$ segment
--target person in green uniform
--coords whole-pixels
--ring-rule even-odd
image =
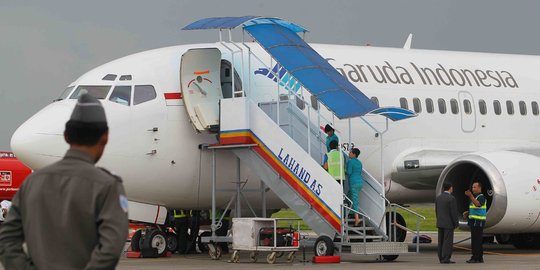
[[[360,154],[360,150],[357,148],[353,148],[349,153],[349,160],[347,164],[346,174],[348,178],[349,188],[349,193],[348,195],[352,202],[351,208],[356,211],[359,211],[359,194],[361,190],[363,185],[362,170],[362,164],[358,157]],[[360,222],[360,218],[358,213],[354,213],[355,223],[356,227]]]
[[[36,171],[26,179],[14,197],[11,209],[0,229],[0,260],[5,269],[115,269],[126,242],[128,231],[128,202],[121,179],[94,165],[101,158],[108,140],[108,127],[103,107],[97,99],[87,94],[83,94],[79,98],[65,129],[64,137],[70,148],[60,161]],[[27,252],[23,251],[23,243],[26,243]]]
[[[326,142],[327,153],[331,151],[330,144],[331,141],[336,141],[338,144],[339,146],[339,139],[335,132],[334,128],[328,124],[327,123],[324,130],[327,135]]]

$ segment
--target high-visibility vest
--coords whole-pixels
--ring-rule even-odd
[[[337,180],[341,180],[345,178],[344,165],[345,160],[344,159],[343,154],[339,151],[334,149],[327,153],[328,161],[328,170],[329,174]]]
[[[485,200],[483,205],[482,205],[479,207],[475,206],[475,204],[471,201],[469,205],[469,219],[482,220],[486,220],[487,212],[487,200]],[[477,198],[483,194],[479,194],[476,198],[477,201],[479,199]]]
[[[184,211],[185,210],[178,210],[180,211],[174,210],[173,209],[174,217],[175,218],[182,218],[187,217],[187,216]]]

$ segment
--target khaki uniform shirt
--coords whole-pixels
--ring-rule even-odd
[[[5,222],[0,227],[0,260],[6,269],[115,269],[126,241],[128,230],[127,201],[121,179],[102,169],[97,168],[88,154],[76,150],[70,149],[62,160],[30,175],[20,188],[13,200],[13,204]],[[26,241],[28,254],[24,253],[22,245]]]

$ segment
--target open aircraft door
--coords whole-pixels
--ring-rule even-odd
[[[216,48],[200,48],[198,49],[191,49],[184,53],[181,60],[181,68],[180,72],[181,86],[182,93],[185,106],[191,121],[198,132],[216,130],[219,125],[219,102],[222,97],[220,81],[221,52]]]
[[[470,133],[475,131],[476,126],[476,115],[475,104],[473,96],[468,92],[464,91],[460,91],[458,94],[461,110],[461,121],[462,131],[466,133]]]

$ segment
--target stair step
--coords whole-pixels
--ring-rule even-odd
[[[383,238],[383,236],[373,235],[365,235],[367,236],[359,235],[349,235],[347,238],[351,240],[361,240],[365,239],[374,240],[379,239],[379,240]],[[340,239],[339,235],[337,238],[338,239]]]
[[[376,255],[380,254],[384,255],[408,253],[408,244],[403,242],[370,242],[368,243],[356,243],[350,244],[351,248],[351,253],[355,254],[370,255]]]
[[[361,234],[363,234],[364,233],[364,229],[361,227],[356,227],[352,228],[348,228],[344,230],[348,232],[350,233]],[[370,233],[374,231],[376,229],[372,227],[366,227],[365,233],[366,231],[366,233]]]

